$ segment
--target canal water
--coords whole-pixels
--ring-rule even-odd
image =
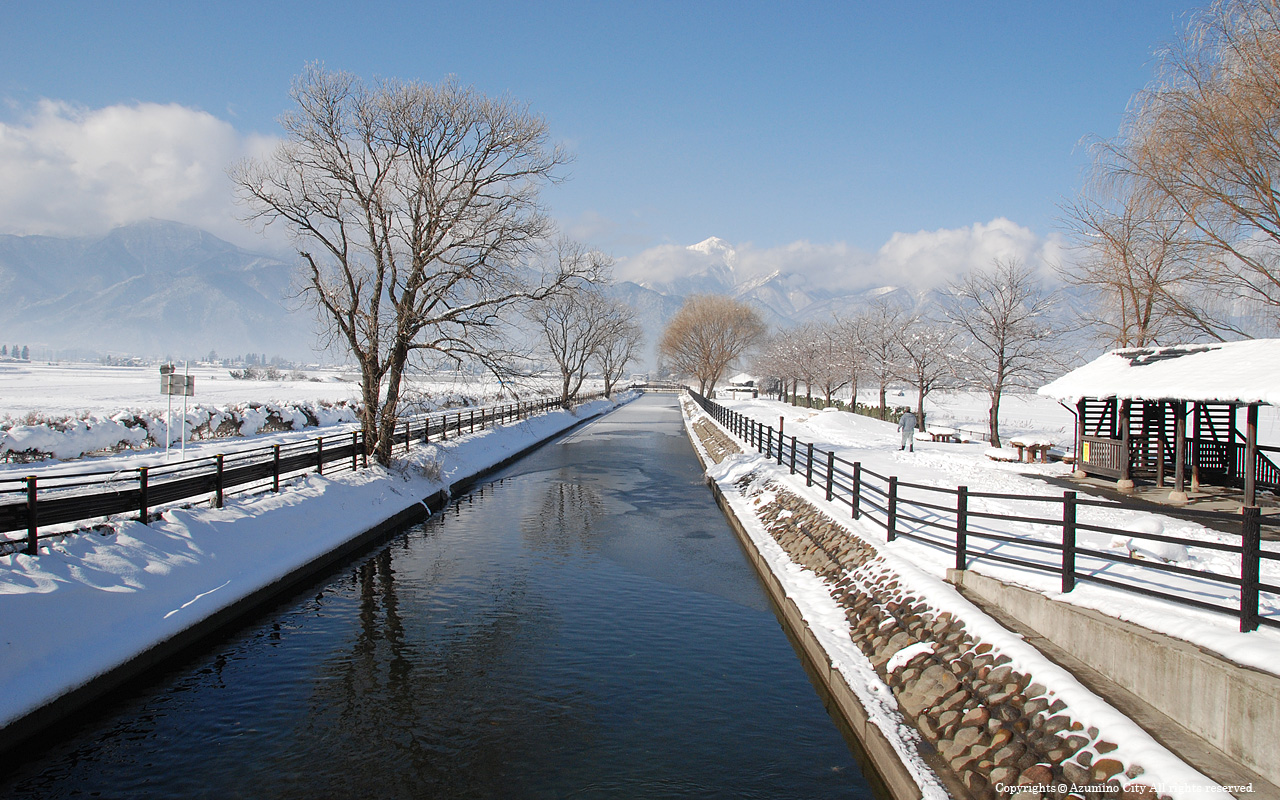
[[[33,751],[10,753],[0,777],[0,797],[395,798],[868,798],[872,795],[843,738],[825,712],[743,554],[705,486],[673,396],[648,395],[534,453],[436,516],[322,579],[181,663],[124,690]]]

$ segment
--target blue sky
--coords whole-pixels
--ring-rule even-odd
[[[876,253],[896,235],[964,229],[1003,218],[1038,241],[1053,237],[1058,202],[1077,191],[1087,159],[1082,137],[1114,134],[1129,98],[1151,77],[1152,50],[1174,38],[1193,2],[959,3],[278,3],[22,3],[7,7],[0,84],[0,180],[15,173],[0,209],[5,232],[75,232],[75,217],[91,228],[131,213],[178,217],[225,233],[233,229],[210,222],[220,191],[217,158],[252,150],[259,137],[274,137],[291,78],[311,59],[364,76],[436,81],[450,73],[490,94],[509,92],[546,117],[554,135],[577,153],[569,181],[548,191],[545,199],[566,230],[625,259],[667,245],[687,245],[713,235],[757,252],[779,252],[804,242],[846,253]],[[210,188],[194,200],[189,187],[151,187],[122,202],[104,186],[144,171],[135,160],[171,146],[200,167],[171,168],[168,179],[209,180]],[[56,139],[66,171],[37,174],[32,165]],[[99,190],[115,217],[77,210],[70,194],[94,201]],[[165,146],[129,129],[170,124]],[[104,109],[120,109],[112,136],[97,135]],[[148,207],[142,196],[169,197],[168,206]],[[114,160],[110,148],[146,150]],[[93,181],[76,164],[99,164]],[[205,115],[180,121],[181,111]],[[217,141],[201,151],[193,141]]]

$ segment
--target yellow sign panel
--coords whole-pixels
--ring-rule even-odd
[[[1089,461],[1090,453],[1090,442],[1083,442],[1081,450],[1082,461],[1087,462]]]

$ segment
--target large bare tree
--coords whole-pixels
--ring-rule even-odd
[[[550,143],[546,122],[510,98],[490,98],[450,80],[437,85],[388,81],[369,86],[354,76],[312,65],[293,81],[293,107],[281,117],[286,139],[267,159],[243,161],[230,174],[253,222],[283,224],[293,237],[302,263],[304,295],[316,306],[329,338],[352,354],[361,369],[362,422],[367,449],[383,464],[390,461],[405,372],[415,356],[479,362],[494,370],[503,364],[502,334],[528,304],[543,301],[593,277],[588,268],[538,272],[525,264],[552,228],[538,201],[540,186],[554,179],[568,156]]]
[[[1030,268],[1018,260],[996,258],[990,271],[972,271],[948,288],[946,314],[963,336],[962,348],[956,351],[957,376],[967,385],[986,391],[990,399],[989,432],[992,445],[1000,448],[999,409],[1002,396],[1007,389],[1038,386],[1057,372],[1061,365],[1048,317],[1055,304],[1055,298],[1044,291]]]
[[[1185,222],[1183,244],[1199,263],[1194,277],[1202,283],[1204,296],[1220,301],[1195,320],[1202,332],[1221,339],[1251,332],[1240,324],[1250,310],[1266,309],[1273,326],[1280,311],[1280,5],[1273,0],[1219,0],[1192,18],[1181,40],[1163,51],[1155,80],[1134,99],[1118,137],[1100,146],[1106,169],[1160,203],[1169,205]]]
[[[1087,290],[1095,304],[1084,311],[1082,322],[1092,327],[1107,346],[1140,347],[1186,339],[1209,328],[1205,320],[1213,316],[1197,283],[1195,249],[1188,247],[1182,234],[1183,218],[1174,207],[1133,190],[1130,181],[1111,181],[1111,187],[1116,193],[1111,203],[1085,197],[1065,207],[1077,256],[1060,270],[1065,280]]]
[[[699,382],[699,393],[704,395],[717,384],[725,370],[766,334],[766,327],[756,311],[747,305],[723,295],[691,295],[666,327],[659,343],[659,353],[671,371],[695,377]]]

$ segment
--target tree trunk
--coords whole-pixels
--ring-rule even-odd
[[[1000,437],[998,432],[999,418],[999,406],[1001,395],[1001,391],[997,390],[991,393],[991,405],[989,411],[989,434],[992,447],[997,448],[1001,447]]]
[[[883,378],[880,380],[879,393],[879,399],[880,417],[883,421],[887,419],[886,390],[886,384]]]

